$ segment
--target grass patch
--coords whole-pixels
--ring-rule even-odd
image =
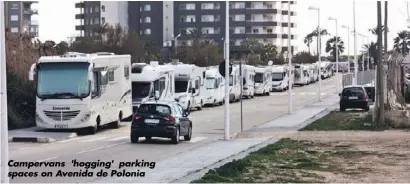
[[[346,112],[332,111],[327,115],[322,118],[315,121],[308,125],[299,131],[323,131],[346,130],[364,130],[381,131],[386,129],[384,128],[377,128],[373,127],[372,120],[372,116],[370,113],[356,112],[355,111],[351,112]]]
[[[315,172],[344,173],[344,169],[339,166],[342,164],[334,162],[335,158],[346,159],[353,159],[365,156],[374,153],[357,151],[351,151],[323,144],[316,144],[310,141],[300,141],[284,138],[277,142],[269,145],[257,151],[251,153],[243,159],[233,161],[224,165],[219,168],[211,170],[201,178],[191,182],[194,183],[269,183],[280,183],[284,182],[288,183],[325,182],[325,177],[319,175]],[[333,150],[331,151],[322,151],[324,150]]]

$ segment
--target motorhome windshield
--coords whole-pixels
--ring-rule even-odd
[[[282,81],[284,77],[283,74],[284,73],[272,73],[272,81]]]
[[[205,79],[205,83],[206,89],[215,89],[216,87],[216,79],[214,78],[208,77]]]
[[[89,63],[83,62],[77,62],[69,63],[63,62],[65,63],[40,63],[37,68],[38,70],[38,78],[37,97],[44,99],[64,99],[85,98],[90,95],[90,89],[91,85],[88,79],[88,69]]]
[[[132,82],[132,97],[133,99],[138,98],[144,98],[148,96],[149,96],[151,89],[151,82]]]
[[[175,91],[176,93],[180,93],[187,92],[188,82],[189,81],[175,81]]]
[[[265,74],[261,73],[255,73],[255,75],[254,79],[255,83],[263,83],[263,75]]]

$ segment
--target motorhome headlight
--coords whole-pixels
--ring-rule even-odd
[[[83,117],[81,120],[81,122],[85,122],[89,120],[91,115],[91,112],[87,112]]]

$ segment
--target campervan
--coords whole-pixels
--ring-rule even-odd
[[[241,96],[241,91],[240,86],[241,88],[240,81],[240,72],[239,65],[236,65],[236,64],[232,66],[232,72],[229,77],[229,96],[230,102],[236,102],[240,100]]]
[[[302,85],[307,85],[309,81],[309,76],[308,69],[309,69],[306,65],[302,65],[298,64],[299,65],[295,65],[295,79],[294,84],[297,85],[304,86]]]
[[[246,98],[253,98],[255,94],[255,85],[254,81],[255,73],[255,67],[250,65],[242,65],[242,80],[243,86],[242,96]]]
[[[149,100],[168,101],[173,101],[175,98],[175,89],[174,85],[175,79],[174,74],[174,70],[171,66],[167,65],[159,65],[158,61],[151,61],[150,64],[142,63],[136,63],[132,64],[131,74],[132,88],[132,95],[133,111],[135,112],[138,108],[140,104],[144,103]],[[155,93],[159,93],[158,97],[155,97]]]
[[[224,94],[225,96],[224,87],[224,79],[220,74],[218,69],[214,68],[210,68],[205,71],[205,76],[204,80],[206,91],[205,95],[204,96],[204,105],[211,105],[213,106],[218,105],[222,105],[224,102]]]
[[[270,95],[270,92],[272,88],[272,71],[271,67],[256,67],[255,70],[255,90],[255,94],[260,95]]]
[[[195,65],[191,64],[177,64],[173,65],[169,65],[174,68],[175,80],[175,100],[186,110],[190,110],[194,108],[201,110],[203,106],[204,102],[203,96],[205,89],[203,77],[203,73],[202,69]]]
[[[32,65],[29,74],[30,80],[34,80],[35,71],[37,75],[36,108],[35,119],[37,127],[49,129],[75,129],[84,128],[89,133],[94,134],[100,126],[111,124],[118,129],[120,121],[132,115],[132,92],[130,75],[131,71],[131,59],[130,55],[116,55],[112,53],[96,53],[92,54],[70,53],[62,56],[44,56],[39,58],[38,62]]]
[[[332,68],[330,62],[326,61],[322,61],[324,62],[321,62],[321,67],[320,65],[321,71],[321,79],[326,79],[330,77],[331,76],[331,72]]]
[[[313,64],[308,64],[310,65],[306,65],[308,69],[309,79],[308,84],[315,83],[316,81],[316,74],[315,65]]]
[[[272,67],[272,91],[284,91],[288,89],[289,85],[289,75],[287,67],[283,66],[274,66],[276,67]]]

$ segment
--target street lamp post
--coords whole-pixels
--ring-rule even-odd
[[[321,36],[320,19],[320,9],[315,7],[309,7],[308,10],[317,11],[318,17],[318,51],[318,56],[319,72],[319,84],[318,91],[319,89],[318,96],[320,102],[321,100],[321,72],[322,74],[321,67]]]
[[[342,28],[346,28],[348,33],[348,41],[347,46],[348,44],[347,48],[348,52],[347,56],[348,54],[348,65],[349,63],[348,68],[348,73],[350,73],[350,28],[347,26],[343,25]]]
[[[287,59],[288,57],[288,75],[290,79],[291,77],[290,78],[291,73],[291,69],[292,65],[291,62],[292,58],[291,41],[291,14],[289,13],[288,16],[288,53]],[[292,87],[291,80],[288,80],[288,113],[291,114],[292,112]],[[290,9],[291,4],[289,2],[288,7],[288,12],[290,12],[291,12],[291,7]]]
[[[339,91],[338,87],[339,89],[339,71],[338,67],[339,67],[338,63],[339,59],[339,50],[338,45],[339,41],[338,36],[338,22],[336,18],[330,17],[329,16],[329,20],[334,20],[336,25],[335,29],[336,35],[336,41],[335,39],[336,43],[335,45],[336,49],[336,81],[337,79],[336,84],[336,90],[337,92]]]
[[[356,24],[355,13],[356,15],[355,6],[355,1],[353,1],[353,24],[354,40],[354,85],[357,85],[358,75],[357,77],[358,71],[357,54],[357,40],[356,36],[357,38],[356,31]]]
[[[365,69],[365,65],[364,63],[365,61],[364,56],[365,54],[363,50],[362,59],[362,71],[366,70]],[[362,44],[364,47],[364,41],[365,35],[364,35],[360,33],[357,34],[362,37]]]
[[[175,52],[176,56],[177,54],[177,40],[179,36],[180,38],[181,34],[179,34],[175,37],[176,36],[172,35],[174,38]]]
[[[229,140],[230,138],[229,131],[230,133],[230,118],[229,99],[229,51],[230,51],[229,46],[229,1],[226,1],[226,5],[225,20],[226,21],[225,26],[225,74],[225,105],[224,112],[225,110],[224,116],[225,122],[224,120],[225,136],[225,140]]]

